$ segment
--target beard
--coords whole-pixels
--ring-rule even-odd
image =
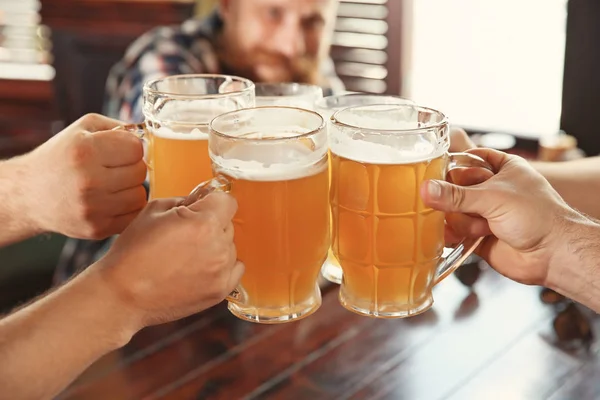
[[[319,71],[319,59],[315,56],[303,56],[292,59],[279,54],[257,49],[246,52],[237,52],[224,50],[224,46],[218,46],[217,54],[224,73],[243,77],[251,80],[255,82],[273,83],[286,82],[292,82],[319,85],[322,81]]]

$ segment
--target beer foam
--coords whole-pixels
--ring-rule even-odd
[[[332,152],[339,156],[359,162],[375,164],[406,164],[426,161],[440,156],[447,150],[442,146],[434,144],[419,136],[415,136],[408,138],[391,137],[381,136],[381,142],[372,141],[372,137],[366,138],[352,138],[348,137],[338,138],[330,138],[330,148]],[[404,143],[393,143],[400,140],[404,140]]]
[[[208,140],[208,134],[207,132],[197,128],[194,128],[188,131],[182,130],[175,131],[171,129],[164,127],[160,127],[159,129],[153,130],[152,134],[155,136],[166,139],[179,140]]]
[[[274,143],[262,143],[258,145],[250,143],[239,143],[227,151],[221,156],[210,154],[212,160],[216,165],[218,172],[223,173],[237,179],[260,181],[279,181],[297,179],[314,175],[326,169],[328,164],[325,160],[325,151],[314,151],[302,143],[276,142]]]
[[[383,112],[391,106],[387,105],[374,105],[368,107],[377,111],[378,117],[365,112],[358,114],[353,114],[349,112],[343,113],[343,120],[341,121],[343,124],[357,127],[363,127],[372,130],[399,130],[397,131],[416,129],[420,127],[418,122],[410,121],[411,114],[415,112],[412,108],[408,108],[399,112],[394,112],[394,118],[392,118],[388,115],[383,115]],[[405,120],[399,119],[401,118],[405,118]]]
[[[166,102],[152,118],[159,127],[158,129],[152,129],[152,133],[157,136],[163,138],[177,140],[208,140],[209,123],[214,117],[235,109],[224,107],[213,99],[206,99],[204,100],[178,101]]]

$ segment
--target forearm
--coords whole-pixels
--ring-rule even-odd
[[[135,331],[134,327],[136,322],[131,313],[124,308],[110,288],[104,284],[98,274],[87,271],[53,293],[5,318],[0,321],[0,389],[14,399],[49,399],[54,397],[94,361],[103,355],[127,343]]]
[[[600,157],[592,157],[579,160],[563,162],[531,162],[532,166],[545,177],[566,202],[578,210],[595,218],[600,219]]]
[[[31,165],[28,165],[26,155],[8,160],[0,162],[0,247],[26,239],[42,232],[28,214],[28,209],[26,205],[30,203],[31,196],[36,196],[37,193],[27,191]]]
[[[544,285],[600,313],[600,224],[583,217],[577,217],[565,223],[564,230],[560,236],[561,243],[557,247],[551,258],[549,267],[547,280]]]

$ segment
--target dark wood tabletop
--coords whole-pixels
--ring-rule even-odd
[[[125,347],[106,356],[89,368],[59,399],[307,399],[311,400],[324,399],[552,399],[600,399],[600,365],[597,348],[593,345],[591,350],[567,349],[557,344],[552,324],[555,313],[552,307],[539,301],[540,288],[519,285],[486,268],[471,291],[451,275],[434,289],[435,305],[429,312],[408,319],[380,320],[358,316],[343,309],[337,299],[338,287],[332,285],[323,290],[323,304],[317,312],[304,320],[278,325],[261,325],[238,320],[227,311],[225,304],[180,321],[143,330]]]

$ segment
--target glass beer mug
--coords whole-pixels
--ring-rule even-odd
[[[461,167],[480,167],[491,171],[491,167],[481,158],[465,153],[448,154],[449,132],[448,119],[439,111],[406,103],[405,105],[372,105],[352,107],[337,111],[331,118],[329,133],[332,169],[332,177],[330,197],[333,223],[332,236],[333,250],[343,269],[343,280],[339,296],[341,304],[346,308],[359,314],[383,318],[409,317],[424,312],[433,305],[432,288],[457,268],[483,239],[466,239],[453,249],[444,249],[444,213],[425,206],[420,197],[420,184],[427,179],[444,179],[451,169]]]
[[[275,105],[284,106],[292,106],[310,110],[314,110],[315,102],[324,97],[323,96],[322,88],[316,85],[288,82],[290,83],[256,83],[255,91],[256,95],[256,106],[271,106]]]
[[[359,93],[350,93],[347,94],[327,96],[316,101],[315,106],[315,110],[321,114],[328,122],[332,115],[337,111],[348,107],[375,104],[415,104],[410,100],[396,96],[388,95],[382,95]],[[341,284],[343,272],[341,266],[333,253],[333,249],[329,249],[328,257],[322,268],[321,273],[324,278],[333,283]]]
[[[321,306],[321,295],[317,281],[330,244],[330,227],[328,189],[327,137],[323,118],[316,112],[292,107],[258,107],[226,113],[215,118],[210,124],[209,149],[215,178],[198,186],[189,197],[198,199],[215,190],[227,191],[237,199],[238,209],[233,221],[235,232],[234,238],[238,259],[245,264],[245,272],[239,287],[229,298],[229,310],[240,319],[263,323],[279,323],[303,318],[315,312]]]
[[[143,113],[146,121],[141,124],[124,126],[125,129],[135,133],[144,140],[146,147],[145,156],[149,171],[150,189],[150,199],[178,196],[186,196],[198,183],[213,177],[208,152],[208,124],[216,116],[226,112],[254,106],[254,83],[246,79],[225,75],[176,75],[147,82],[143,88]]]

